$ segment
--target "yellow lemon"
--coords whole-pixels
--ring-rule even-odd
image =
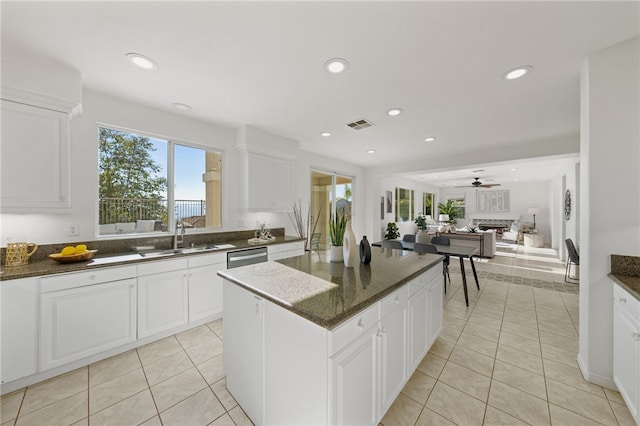
[[[75,254],[75,247],[71,246],[68,246],[63,248],[60,254],[63,255],[71,255]]]
[[[87,246],[83,244],[82,244],[75,246],[74,252],[75,254],[79,254],[83,253],[87,251]]]

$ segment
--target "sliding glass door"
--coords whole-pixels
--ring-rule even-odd
[[[311,171],[311,204],[312,220],[317,220],[317,224],[312,225],[312,233],[320,234],[319,242],[319,249],[326,250],[329,246],[329,221],[331,214],[346,215],[350,216],[352,212],[353,186],[353,178],[348,176],[339,175],[335,173],[313,170]]]

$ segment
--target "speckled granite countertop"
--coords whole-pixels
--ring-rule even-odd
[[[443,256],[432,254],[419,255],[408,251],[372,247],[372,262],[368,265],[360,264],[353,268],[345,268],[343,263],[329,262],[321,255],[310,253],[300,256],[218,272],[219,275],[325,328],[330,329],[379,300],[400,286],[442,261]]]
[[[607,275],[615,282],[624,288],[633,296],[640,301],[640,257],[636,256],[611,255],[611,273]]]
[[[276,240],[265,244],[248,243],[248,239],[225,241],[224,244],[231,244],[234,248],[215,250],[185,254],[178,254],[162,257],[150,257],[146,258],[137,256],[134,252],[120,253],[110,253],[103,255],[98,254],[94,259],[97,260],[107,257],[130,255],[126,257],[121,261],[105,263],[96,262],[92,260],[76,263],[60,264],[49,258],[33,261],[24,266],[13,266],[7,267],[3,265],[0,276],[0,281],[31,277],[73,272],[79,272],[92,269],[132,264],[151,261],[159,261],[188,256],[221,253],[241,249],[273,245],[303,240],[299,238],[287,236],[276,236]],[[223,243],[215,243],[219,246]]]

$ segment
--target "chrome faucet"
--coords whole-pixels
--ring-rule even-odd
[[[173,249],[177,251],[178,245],[183,245],[183,239],[185,232],[184,224],[180,221],[176,221],[176,225],[174,231],[174,242]],[[181,231],[178,235],[178,230],[180,227]]]

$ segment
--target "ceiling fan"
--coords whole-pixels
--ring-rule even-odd
[[[495,186],[500,186],[500,184],[483,184],[483,183],[479,181],[479,177],[475,177],[474,179],[475,179],[471,184],[470,186],[455,186],[458,187],[464,187],[483,188],[491,188]]]

